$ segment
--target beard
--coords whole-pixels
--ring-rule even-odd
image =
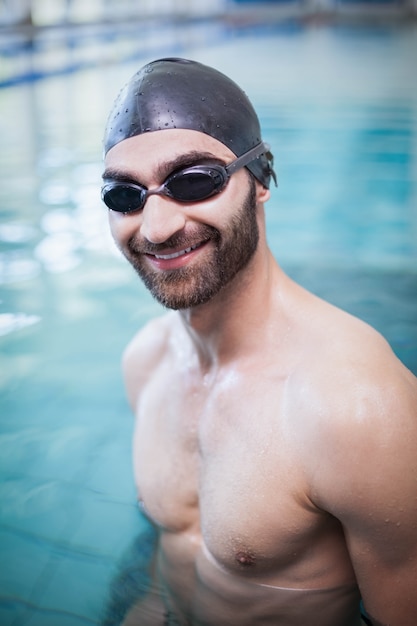
[[[250,189],[238,212],[233,215],[222,233],[214,227],[207,225],[202,225],[189,234],[176,234],[162,244],[140,243],[134,237],[129,240],[127,247],[128,251],[125,255],[154,298],[166,308],[177,310],[186,309],[206,303],[221,291],[223,287],[230,283],[241,270],[246,267],[257,249],[259,238],[259,231],[256,215],[256,185],[250,176]],[[168,248],[175,249],[186,249],[198,241],[213,243],[213,251],[209,260],[172,270],[159,271],[149,267],[143,254],[157,254]]]

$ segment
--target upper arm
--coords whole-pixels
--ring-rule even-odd
[[[414,376],[393,359],[388,359],[386,374],[369,384],[369,379],[361,386],[359,382],[353,394],[347,393],[347,400],[351,402],[349,416],[343,418],[325,437],[327,451],[317,472],[317,490],[320,506],[339,519],[343,527],[348,549],[366,609],[378,622],[392,626],[415,626],[417,622],[417,382]]]
[[[362,459],[357,461],[360,473],[353,472],[351,478],[347,477],[344,487],[345,497],[343,504],[336,505],[335,512],[343,526],[347,544],[364,603],[369,613],[381,622],[395,626],[414,626],[417,622],[417,425],[416,406],[411,413],[410,408],[402,398],[392,408],[401,414],[393,415],[394,426],[389,430],[387,439],[367,436],[361,447]]]

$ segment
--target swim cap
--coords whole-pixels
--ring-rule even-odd
[[[229,78],[215,69],[194,61],[178,58],[166,58],[153,61],[146,65],[135,74],[123,89],[116,100],[105,130],[104,146],[105,154],[118,143],[128,138],[147,132],[168,129],[189,129],[199,131],[209,135],[226,145],[236,156],[240,156],[261,142],[261,134],[259,120],[253,107],[245,93]],[[273,158],[269,152],[257,158],[246,166],[265,187],[269,187],[271,174],[276,179],[272,168]]]

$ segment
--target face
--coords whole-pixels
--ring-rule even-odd
[[[200,202],[184,203],[162,196],[149,196],[142,210],[127,214],[109,211],[111,231],[117,244],[155,298],[164,306],[173,309],[186,309],[206,303],[217,294],[249,263],[257,248],[259,237],[257,214],[258,187],[244,168],[235,173],[224,190],[219,194]],[[167,130],[149,133],[123,141],[110,150],[106,157],[106,179],[119,178],[139,183],[151,189],[160,185],[179,164],[201,164],[209,161],[226,164],[234,160],[235,156],[228,148],[213,138],[194,131]]]

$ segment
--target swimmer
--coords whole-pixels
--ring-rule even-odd
[[[149,322],[131,341],[122,359],[128,397],[135,416],[134,469],[139,501],[158,533],[152,568],[152,590],[125,615],[124,626],[161,626],[167,624],[202,626],[416,626],[417,617],[417,381],[373,328],[322,300],[292,281],[273,258],[266,239],[264,205],[270,197],[270,182],[275,179],[271,150],[262,138],[258,118],[244,91],[222,73],[199,63],[182,59],[161,59],[148,64],[131,79],[116,101],[105,132],[105,167],[102,192],[114,241],[156,299],[170,311]]]

